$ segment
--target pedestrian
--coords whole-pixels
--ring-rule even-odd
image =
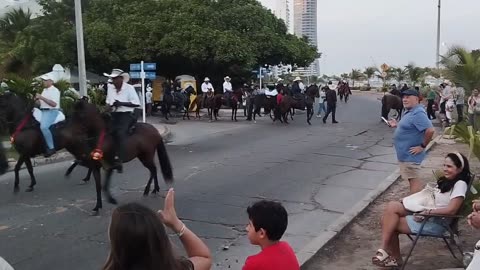
[[[467,220],[468,224],[474,229],[480,229],[480,200],[473,200],[472,204],[472,213],[468,215]],[[466,270],[475,270],[480,269],[480,242],[479,240],[475,246],[475,252],[474,252],[472,260],[468,266]]]
[[[457,87],[454,92],[456,108],[457,110],[457,117],[458,115],[457,123],[459,123],[463,121],[464,102],[465,100],[465,91],[463,87]]]
[[[147,87],[147,91],[145,95],[146,101],[145,99],[146,105],[146,112],[147,116],[151,116],[152,114],[152,96],[153,98],[152,90],[153,90],[150,84]]]
[[[394,144],[399,164],[401,177],[405,180],[409,181],[411,194],[415,193],[421,190],[423,185],[419,177],[419,172],[421,168],[421,164],[426,155],[425,149],[432,139],[434,133],[434,129],[432,123],[428,118],[425,110],[419,102],[418,92],[413,89],[403,91],[402,96],[402,100],[405,111],[399,123],[394,119],[389,120],[389,126],[396,129],[394,135]]]
[[[53,137],[50,128],[55,122],[59,114],[60,106],[60,92],[54,85],[54,78],[49,74],[41,76],[45,88],[43,90],[41,94],[36,94],[35,100],[40,102],[41,119],[40,124],[40,129],[43,135],[45,141],[46,147],[44,155],[45,157],[49,157],[55,154],[55,149]]]
[[[210,251],[204,242],[190,230],[186,226],[177,216],[174,204],[174,192],[171,188],[165,197],[164,208],[156,213],[150,209],[138,203],[130,203],[120,206],[113,211],[108,231],[110,246],[110,252],[102,270],[131,270],[135,269],[150,270],[157,270],[161,269],[170,270],[207,270],[211,268],[212,260]],[[180,240],[188,257],[177,257],[166,230],[165,226],[171,229],[177,236]]]
[[[480,116],[480,101],[479,90],[475,88],[472,92],[472,94],[468,99],[468,107],[469,123],[473,128],[475,132],[478,131],[478,127],[476,121],[479,114]]]
[[[448,100],[453,98],[452,92],[451,83],[449,80],[445,80],[443,84],[440,86],[442,90],[441,95],[440,93],[441,98],[440,103],[440,113],[445,114],[446,114],[446,108],[445,110],[446,103]]]
[[[436,91],[432,88],[431,87],[427,95],[427,117],[432,120],[436,119],[435,112],[433,108],[433,106],[437,97],[437,95]]]
[[[123,173],[123,162],[127,160],[124,146],[126,142],[128,134],[128,130],[135,121],[136,119],[134,112],[135,108],[140,107],[140,100],[134,87],[127,83],[129,80],[129,74],[120,69],[113,69],[110,74],[105,73],[103,75],[112,79],[112,84],[109,84],[106,100],[106,104],[109,105],[111,110],[113,135],[116,147],[115,146],[116,154],[113,166],[119,173]]]
[[[253,256],[249,256],[246,260],[242,270],[300,270],[298,261],[293,250],[289,244],[281,239],[287,228],[288,222],[288,214],[286,210],[280,203],[266,200],[262,200],[255,203],[247,208],[249,221],[246,228],[248,239],[252,245],[260,246],[261,252]]]
[[[319,96],[318,105],[319,105],[318,109],[317,118],[320,118],[321,116],[322,110],[325,114],[327,113],[326,108],[326,92],[328,88],[326,85],[319,90]]]
[[[332,85],[334,84],[330,81],[328,84],[329,89],[326,91],[326,95],[327,111],[324,117],[323,118],[323,123],[325,124],[327,119],[331,112],[332,116],[332,123],[334,124],[338,123],[336,120],[336,108],[337,98],[337,94],[335,90],[335,86]]]

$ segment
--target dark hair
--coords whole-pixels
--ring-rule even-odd
[[[163,224],[155,212],[148,208],[137,203],[128,203],[117,208],[113,211],[109,233],[111,245],[111,249],[108,259],[102,270],[155,270],[159,269],[172,270],[188,269],[183,262],[174,256],[172,246]]]
[[[462,154],[460,154],[463,160],[463,168],[461,172],[452,180],[448,179],[444,176],[440,178],[437,182],[437,184],[442,193],[448,192],[452,190],[455,185],[458,181],[464,181],[467,185],[468,186],[471,180],[471,174],[468,159]],[[462,163],[460,159],[456,153],[449,153],[446,157],[450,158],[454,164],[457,168],[461,168],[462,167]]]
[[[288,222],[288,214],[286,210],[281,203],[270,201],[265,200],[261,200],[248,207],[247,210],[248,215],[255,229],[255,231],[259,231],[260,229],[264,229],[269,240],[274,241],[280,240],[287,228]]]

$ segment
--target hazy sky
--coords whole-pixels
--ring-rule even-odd
[[[321,73],[334,74],[350,72],[353,67],[362,69],[373,64],[405,65],[412,61],[421,66],[435,66],[437,14],[437,0],[318,0],[318,25],[319,51],[324,53],[321,63]],[[446,44],[447,46],[441,46],[441,54],[446,52],[448,46],[456,44],[465,46],[470,49],[480,48],[480,0],[442,0],[442,15],[441,42]]]

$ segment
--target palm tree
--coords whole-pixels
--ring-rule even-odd
[[[356,69],[352,69],[352,71],[350,75],[350,77],[352,80],[352,89],[354,86],[355,81],[361,80],[361,79],[365,77],[365,76],[360,70]]]
[[[365,76],[366,76],[368,85],[370,85],[370,79],[375,75],[376,69],[375,67],[367,67],[364,72]]]
[[[12,42],[14,41],[18,33],[22,32],[25,29],[31,24],[32,14],[30,10],[24,11],[23,9],[19,8],[6,13],[0,20],[0,36],[3,41]]]
[[[405,67],[408,73],[408,76],[413,86],[415,87],[418,82],[420,82],[420,81],[425,74],[425,70],[422,68],[417,66],[413,63],[411,63],[406,66]]]
[[[450,48],[446,55],[442,57],[441,64],[445,67],[444,76],[449,79],[456,84],[463,87],[467,91],[466,95],[470,95],[471,91],[476,88],[480,88],[480,53],[470,52],[466,49],[462,47],[455,46]]]
[[[408,72],[406,68],[393,68],[393,70],[392,70],[394,78],[397,80],[398,84],[401,84],[402,81],[406,80],[408,76]]]

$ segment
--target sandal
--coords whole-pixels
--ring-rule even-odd
[[[399,267],[400,264],[399,263],[395,258],[389,255],[386,251],[382,249],[378,249],[375,257],[372,257],[372,263],[377,266],[382,267]]]

